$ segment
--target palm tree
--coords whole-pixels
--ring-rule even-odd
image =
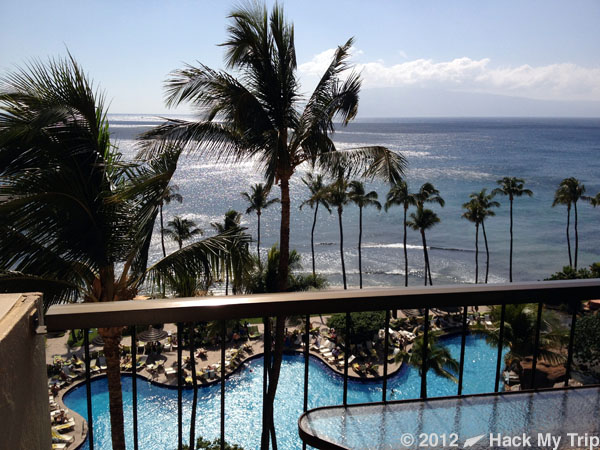
[[[417,215],[423,220],[425,220],[422,225],[428,225],[429,228],[439,221],[439,219],[436,214],[431,211],[428,214],[423,212],[425,202],[426,203],[436,203],[444,208],[445,202],[439,194],[439,191],[429,182],[423,184],[417,193],[413,194],[417,208],[417,209],[421,209],[421,213]],[[425,277],[429,276],[430,285],[432,285],[431,271],[428,259],[428,253],[426,247],[424,247],[425,256],[427,260]],[[425,234],[423,229],[422,232],[422,239],[425,243]],[[434,223],[427,223],[431,220],[434,220]],[[410,217],[414,217],[413,213]]]
[[[503,341],[510,349],[505,358],[509,366],[512,361],[516,362],[534,353],[538,304],[519,304],[505,306],[505,317]],[[552,364],[558,364],[565,361],[565,356],[561,350],[568,342],[569,331],[566,327],[562,326],[559,318],[550,311],[545,311],[542,315],[538,353],[540,358]],[[487,330],[481,329],[486,335],[487,342],[497,347],[499,340],[499,335],[501,311],[501,307],[495,305],[489,313],[494,323],[493,328]]]
[[[276,199],[267,200],[270,192],[271,191],[261,183],[251,186],[251,193],[243,192],[242,197],[246,199],[250,206],[246,209],[246,214],[256,211],[258,224],[257,227],[257,254],[259,263],[260,265],[260,225],[262,210],[267,208],[272,205],[279,202],[279,199],[275,198]]]
[[[173,201],[177,201],[178,203],[182,203],[183,199],[182,195],[179,192],[179,187],[172,183],[170,183],[159,206],[160,225],[161,239],[161,244],[163,255],[163,257],[166,257],[166,252],[164,240],[164,235],[165,231],[163,217],[163,206],[169,204]]]
[[[445,347],[438,344],[436,335],[433,333],[429,333],[428,340],[426,371],[433,370],[438,376],[452,380],[454,383],[459,382],[453,372],[458,372],[459,368],[459,364],[451,355],[449,350]],[[420,375],[422,375],[423,365],[423,351],[424,339],[422,334],[414,341],[411,353],[402,355],[403,358],[412,366],[418,369]],[[427,378],[425,373],[424,382],[424,394],[426,397],[427,387]]]
[[[600,192],[598,193],[597,193],[595,197],[588,196],[582,197],[586,200],[590,202],[593,207],[595,207],[600,206]]]
[[[403,241],[404,257],[405,287],[408,287],[408,270],[407,247],[407,213],[410,206],[416,205],[416,199],[414,194],[409,193],[407,184],[405,180],[400,180],[392,186],[386,197],[385,209],[386,213],[390,207],[394,205],[402,205],[404,214],[403,217]]]
[[[487,194],[487,189],[483,189],[479,192],[470,194],[470,198],[476,201],[478,205],[481,216],[481,220],[480,222],[482,229],[486,251],[486,266],[485,283],[488,284],[489,266],[489,260],[490,260],[488,243],[485,225],[485,221],[486,217],[491,217],[495,216],[495,212],[491,209],[500,206],[499,202],[493,200],[493,194]]]
[[[315,264],[314,239],[314,233],[316,225],[318,208],[320,204],[331,213],[331,210],[326,199],[326,190],[323,181],[323,176],[320,174],[315,175],[312,173],[308,173],[306,177],[301,180],[308,188],[310,192],[310,197],[299,205],[301,210],[307,204],[311,209],[314,208],[313,224],[311,230],[311,242],[312,264],[312,269],[313,277],[316,277]]]
[[[345,126],[356,116],[361,82],[358,73],[350,73],[343,82],[339,76],[350,68],[347,61],[354,40],[349,40],[335,51],[333,58],[308,100],[302,95],[296,74],[297,68],[293,26],[286,21],[282,6],[276,3],[269,15],[265,5],[254,3],[244,7],[238,7],[230,14],[229,39],[222,45],[226,48],[225,67],[234,71],[238,78],[224,71],[217,71],[203,65],[192,66],[173,72],[166,85],[166,100],[168,107],[190,102],[202,114],[198,122],[173,119],[145,134],[142,153],[148,155],[164,146],[179,145],[193,152],[215,156],[222,161],[255,161],[265,177],[267,186],[280,185],[281,197],[279,291],[284,292],[288,284],[290,223],[290,180],[299,165],[308,162],[321,172],[336,174],[341,167],[350,169],[350,176],[380,177],[391,183],[399,180],[407,164],[404,157],[381,146],[373,146],[339,152],[329,135],[334,131],[334,120],[338,119]],[[276,443],[273,413],[273,406],[281,365],[286,317],[280,316],[276,320],[274,360],[270,372],[268,392],[266,397],[261,448],[267,448],[269,437]]]
[[[241,248],[232,248],[228,250],[223,259],[223,269],[225,273],[226,280],[225,289],[225,295],[228,295],[230,280],[231,278],[232,290],[234,294],[240,290],[244,281],[246,273],[249,268],[249,262],[245,256],[246,250]],[[223,223],[211,223],[211,225],[219,234],[228,233],[238,233],[242,232],[246,229],[240,226],[242,214],[232,209],[226,212]]]
[[[424,279],[425,277],[424,283],[426,287],[428,276],[430,285],[432,285],[432,281],[427,247],[425,231],[433,227],[435,224],[440,222],[439,218],[431,209],[424,209],[422,205],[417,207],[416,213],[410,213],[410,219],[407,224],[413,229],[420,232],[422,238],[422,242],[424,254]]]
[[[563,204],[567,206],[567,226],[566,230],[569,258],[569,266],[577,270],[578,254],[578,224],[577,201],[584,196],[585,191],[585,187],[580,181],[573,177],[566,178],[561,181],[556,191],[552,206]],[[574,209],[574,219],[575,241],[574,266],[571,257],[571,251],[569,231],[570,225],[570,217],[571,205]]]
[[[362,211],[364,207],[372,206],[381,211],[381,204],[377,201],[378,195],[376,191],[365,192],[365,187],[363,183],[357,180],[350,182],[348,196],[349,196],[349,200],[356,204],[359,208],[359,228],[358,251],[359,273],[359,277],[360,289],[362,289],[362,262],[361,253],[362,231]]]
[[[160,203],[175,170],[179,153],[175,151],[159,152],[151,161],[127,163],[111,143],[103,96],[87,78],[71,56],[68,60],[52,60],[47,63],[30,63],[26,69],[9,75],[2,80],[3,89],[0,95],[0,199],[0,287],[1,292],[21,292],[32,289],[44,293],[45,306],[66,301],[104,302],[132,299],[145,280],[160,281],[169,273],[182,268],[210,277],[222,250],[238,237],[232,235],[211,237],[188,246],[148,267],[148,253]],[[123,327],[100,327],[99,332],[103,338],[107,367],[112,445],[117,450],[125,449],[119,349]]]
[[[343,176],[339,176],[336,181],[329,185],[327,188],[326,201],[332,206],[337,208],[339,226],[340,236],[340,252],[342,271],[344,289],[347,289],[347,283],[345,265],[343,243],[343,225],[342,220],[343,208],[349,201],[348,188],[349,184]]]
[[[164,230],[163,234],[178,244],[180,251],[182,248],[183,242],[204,233],[200,228],[197,228],[196,223],[192,220],[180,217],[181,216],[174,216],[174,218],[167,223],[167,226]]]
[[[524,180],[516,177],[505,177],[497,181],[497,184],[501,186],[493,190],[492,195],[499,195],[497,194],[508,196],[510,204],[510,244],[509,267],[509,282],[513,281],[512,273],[513,239],[513,203],[515,197],[520,197],[524,195],[531,197],[533,193],[531,190],[524,188]]]
[[[475,224],[476,235],[475,238],[475,284],[479,283],[478,282],[478,246],[479,226],[483,220],[483,215],[479,204],[476,199],[471,199],[470,201],[463,204],[463,209],[467,210],[460,216],[466,219]]]

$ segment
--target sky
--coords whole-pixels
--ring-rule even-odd
[[[299,79],[307,96],[326,66],[335,48],[351,37],[356,38],[351,58],[363,81],[358,117],[515,116],[600,116],[600,2],[596,0],[528,0],[477,1],[473,0],[370,1],[284,0],[283,4],[288,19],[294,22]],[[198,0],[126,1],[0,0],[0,74],[5,74],[32,59],[65,56],[68,49],[91,77],[106,93],[112,113],[174,114],[190,112],[189,108],[166,109],[163,99],[163,83],[170,71],[200,62],[216,69],[223,69],[223,48],[217,45],[226,40],[227,14],[241,2]]]

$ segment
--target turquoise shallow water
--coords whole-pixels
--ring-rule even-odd
[[[228,379],[226,385],[226,440],[242,445],[246,450],[258,448],[261,424],[263,362],[260,358],[248,362],[242,370]],[[171,449],[176,447],[177,437],[177,391],[156,386],[144,380],[138,379],[138,401],[139,441],[140,449]],[[283,361],[275,414],[279,448],[288,450],[301,448],[296,423],[302,412],[304,362],[302,355],[286,355]],[[468,335],[465,358],[464,393],[492,392],[495,372],[496,351],[477,335]],[[309,383],[309,408],[320,406],[342,404],[343,379],[329,370],[318,360],[311,357]],[[220,432],[220,387],[216,385],[199,389],[196,434],[212,439],[218,437]],[[94,421],[94,437],[97,448],[110,448],[110,435],[107,384],[106,377],[92,382]],[[418,398],[420,391],[420,378],[416,369],[406,366],[388,381],[388,398],[395,399]],[[363,382],[350,380],[348,387],[348,402],[359,403],[380,401],[382,394],[382,382]],[[457,385],[453,382],[428,373],[428,396],[456,395]],[[131,377],[123,377],[124,409],[128,448],[133,448],[132,437]],[[85,386],[80,386],[63,397],[66,406],[87,418],[86,393]],[[189,436],[190,411],[192,391],[186,390],[183,397],[184,439]],[[440,340],[458,361],[460,354],[460,336],[453,336]]]

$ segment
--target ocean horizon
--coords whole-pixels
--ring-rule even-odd
[[[381,145],[403,154],[409,160],[406,176],[410,191],[416,191],[425,182],[432,182],[446,202],[446,206],[430,205],[442,220],[426,234],[434,284],[472,283],[475,279],[475,225],[461,218],[463,204],[469,200],[469,194],[487,188],[490,192],[497,186],[496,181],[506,175],[525,179],[525,186],[533,191],[534,196],[514,199],[513,281],[533,281],[545,279],[569,263],[565,237],[566,206],[551,207],[554,193],[561,179],[576,176],[586,187],[586,194],[595,195],[600,189],[600,118],[511,118],[507,117],[465,118],[418,118],[362,118],[336,131],[332,138],[340,150],[367,145]],[[173,203],[165,207],[165,223],[176,214],[191,219],[208,234],[213,233],[211,223],[223,220],[224,213],[231,208],[244,213],[247,206],[239,193],[250,190],[250,185],[265,181],[252,162],[234,165],[219,163],[202,156],[184,154],[173,179],[184,199],[183,204]],[[404,268],[402,244],[402,209],[397,207],[385,212],[372,208],[363,210],[363,283],[365,287],[404,286]],[[327,277],[330,287],[341,287],[341,271],[337,215],[320,208],[315,235],[316,271]],[[300,252],[304,273],[311,270],[310,234],[313,210],[298,207],[309,195],[301,180],[309,168],[301,165],[291,180],[290,191],[292,205],[290,247]],[[490,250],[490,283],[508,282],[509,207],[508,198],[499,196],[500,207],[485,221]],[[127,158],[135,157],[135,137],[173,115],[131,114],[108,114],[113,139]],[[579,269],[600,260],[600,210],[583,201],[578,203],[579,223]],[[344,251],[349,288],[358,288],[358,208],[350,203],[344,210]],[[423,256],[420,234],[409,229],[408,241],[409,285],[423,285]],[[275,205],[263,212],[261,223],[261,255],[265,258],[267,249],[278,242],[280,206]],[[384,182],[364,180],[368,190],[376,190],[383,205],[389,188]],[[159,231],[157,227],[150,250],[151,263],[162,256]],[[479,252],[479,281],[485,277],[485,247],[480,233]],[[241,222],[256,239],[256,214],[244,215]],[[168,252],[176,249],[176,243],[167,242]],[[275,185],[271,196],[279,196],[279,190]],[[254,242],[250,250],[257,251]]]

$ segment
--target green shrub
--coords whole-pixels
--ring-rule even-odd
[[[216,439],[212,441],[207,440],[201,437],[197,438],[196,449],[199,450],[221,450],[221,439]],[[245,450],[241,446],[225,442],[224,446],[225,450]],[[189,450],[189,445],[183,445],[182,448],[184,450]]]
[[[577,320],[575,332],[574,351],[574,356],[578,359],[580,364],[591,367],[600,363],[600,316],[599,314],[585,316]]]
[[[385,311],[373,311],[371,312],[354,312],[350,314],[351,320],[351,341],[358,343],[368,340],[372,340],[374,335],[385,326]],[[346,325],[346,313],[338,313],[330,316],[327,322],[327,326],[335,329],[338,335],[343,335]]]

